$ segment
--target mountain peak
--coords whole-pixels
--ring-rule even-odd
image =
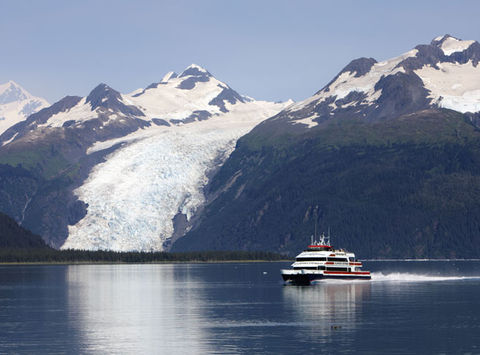
[[[25,90],[25,89],[15,82],[10,80],[4,84],[0,84],[0,104],[4,104],[16,101],[26,100],[33,96]]]
[[[45,99],[34,96],[13,80],[10,80],[4,84],[0,84],[0,135],[6,130],[17,123],[25,120],[28,116],[44,107],[49,105]]]
[[[436,45],[443,42],[444,41],[449,38],[453,38],[458,40],[459,39],[449,34],[445,34],[445,35],[438,36],[431,41],[432,46],[433,45]]]
[[[95,87],[86,98],[86,103],[90,103],[92,111],[99,107],[106,109],[111,108],[116,108],[122,102],[122,98],[120,93],[104,83],[101,83]]]
[[[198,65],[194,63],[193,63],[187,67],[186,70],[191,69],[196,69],[198,70],[206,73],[207,71],[207,70],[199,65]]]
[[[11,86],[20,87],[22,87],[14,81],[13,80],[9,80],[9,81],[3,84],[0,84],[0,90],[1,92],[3,88],[7,88]]]
[[[472,40],[462,40],[453,36],[446,34],[447,35],[437,37],[431,41],[431,45],[435,46],[441,49],[445,55],[449,56],[454,53],[458,52],[462,52],[468,49],[476,41]]]
[[[180,89],[189,90],[194,88],[197,83],[203,82],[207,82],[213,77],[207,70],[202,67],[195,64],[191,64],[180,74],[178,78],[183,78],[182,82],[177,86]]]
[[[105,83],[101,83],[90,92],[86,99],[86,103],[90,103],[92,111],[99,107],[109,110],[120,112],[126,115],[141,116],[145,116],[138,108],[134,106],[126,105],[123,101],[122,95],[117,91],[110,87]]]
[[[103,105],[106,101],[116,101],[121,100],[121,94],[104,83],[101,83],[95,87],[86,98],[86,102],[91,104],[93,110],[98,107]]]
[[[202,77],[211,77],[212,75],[204,68],[196,64],[192,64],[186,68],[180,75],[179,77],[193,76]]]

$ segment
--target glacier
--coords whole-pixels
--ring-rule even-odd
[[[205,201],[203,190],[208,181],[209,172],[224,161],[234,149],[237,139],[252,129],[256,124],[280,111],[286,104],[260,101],[255,101],[235,105],[228,104],[228,113],[217,115],[207,120],[171,126],[153,126],[140,130],[122,138],[99,143],[91,148],[90,152],[106,149],[114,144],[123,143],[123,146],[106,157],[106,161],[95,166],[84,184],[74,191],[79,198],[88,204],[86,216],[76,224],[69,227],[68,237],[61,249],[72,249],[128,251],[165,251],[165,243],[172,235],[174,231],[173,218],[181,212],[189,221]]]

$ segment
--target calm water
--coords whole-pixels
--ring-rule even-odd
[[[0,353],[162,353],[166,354],[243,353],[362,353],[375,354],[480,353],[480,261],[365,262],[365,268],[375,272],[372,281],[343,282],[337,281],[309,287],[283,286],[278,271],[290,263],[181,264],[175,265],[84,265],[62,266],[0,266]]]

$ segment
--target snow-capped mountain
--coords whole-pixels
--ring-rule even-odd
[[[129,101],[142,109],[146,116],[152,118],[163,118],[167,117],[175,123],[181,122],[186,123],[191,122],[197,119],[202,120],[217,114],[228,112],[227,104],[234,105],[237,103],[244,103],[251,100],[238,94],[227,85],[217,80],[206,70],[196,65],[192,65],[187,68],[179,75],[173,72],[168,72],[159,83],[152,84],[141,92],[135,93],[129,97]]]
[[[368,120],[372,121],[395,117],[429,107],[436,107],[452,109],[463,113],[468,112],[474,113],[480,111],[480,44],[472,40],[464,41],[448,35],[434,38],[430,45],[419,45],[412,50],[397,57],[379,63],[374,58],[360,58],[351,62],[326,86],[311,97],[288,108],[281,116],[289,119],[293,123],[298,123],[313,127],[333,116],[363,117]]]
[[[43,226],[38,231],[55,247],[82,249],[137,250],[164,250],[176,238],[183,235],[204,203],[203,189],[212,173],[221,165],[233,150],[237,139],[263,120],[276,114],[290,103],[275,103],[255,100],[239,94],[198,65],[190,65],[180,75],[170,72],[158,82],[128,94],[121,94],[105,84],[99,84],[86,98],[69,96],[29,117],[25,122],[12,127],[0,136],[0,141],[7,158],[33,145],[50,146],[48,153],[56,156],[48,161],[60,162],[61,168],[45,168],[50,175],[63,174],[72,166],[77,166],[74,173],[68,173],[75,181],[64,194],[74,194],[68,199],[70,206],[65,209],[63,220],[55,223],[65,225],[64,235],[59,239],[55,226]]]
[[[8,128],[19,122],[24,120],[31,114],[49,105],[45,99],[38,97],[32,95],[18,84],[13,81],[10,81],[4,84],[0,84],[0,135]]]
[[[255,106],[255,100],[240,95],[224,83],[216,79],[206,70],[197,65],[193,64],[178,75],[170,71],[160,82],[151,84],[147,88],[137,90],[129,94],[122,94],[103,83],[99,85],[86,97],[68,96],[51,106],[29,117],[25,124],[13,127],[0,136],[0,141],[4,144],[20,138],[27,134],[31,135],[39,129],[47,129],[66,128],[88,130],[91,136],[88,144],[122,136],[138,129],[153,126],[166,126],[186,124],[211,118],[235,111],[240,107],[247,106]],[[273,105],[278,108],[285,105]]]
[[[358,251],[362,256],[375,258],[382,257],[452,258],[467,255],[474,258],[480,251],[479,221],[477,217],[480,212],[480,44],[475,41],[465,41],[446,35],[435,39],[428,45],[420,45],[398,57],[380,62],[372,58],[362,58],[352,61],[329,83],[311,97],[288,107],[275,116],[263,121],[238,141],[235,150],[206,187],[210,197],[197,224],[172,246],[171,251],[202,250],[268,250],[295,255],[305,244],[315,224],[322,230],[333,229],[336,243]]]

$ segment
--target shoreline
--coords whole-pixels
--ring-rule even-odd
[[[233,259],[231,260],[186,260],[144,261],[146,262],[136,261],[129,262],[125,261],[29,261],[7,262],[0,261],[0,266],[32,265],[130,265],[134,264],[138,265],[147,264],[216,264],[226,263],[224,264],[233,263],[262,263],[285,262],[292,262],[293,259],[280,259],[276,260],[258,259]],[[475,261],[480,262],[480,258],[469,258],[465,259],[370,259],[362,259],[361,262],[449,262],[453,261],[464,262]]]
[[[58,264],[150,264],[155,263],[159,264],[176,263],[207,263],[230,262],[257,262],[280,261],[286,260],[287,256],[269,252],[255,251],[211,251],[189,252],[126,252],[104,251],[68,250],[57,250],[49,248],[35,249],[4,249],[0,248],[0,264],[7,265],[32,264],[45,264],[49,265]]]
[[[146,264],[208,264],[231,263],[260,263],[283,262],[290,262],[293,260],[211,260],[207,261],[199,260],[193,260],[189,261],[162,261],[140,262],[133,262],[111,261],[113,262],[105,261],[61,261],[57,262],[53,261],[46,261],[18,262],[0,262],[0,266],[30,265],[130,265],[135,264],[139,265]]]

